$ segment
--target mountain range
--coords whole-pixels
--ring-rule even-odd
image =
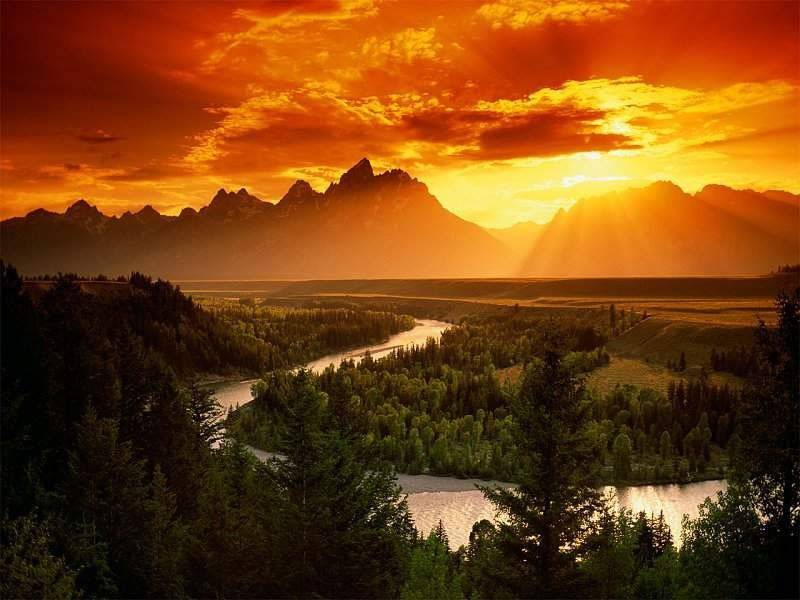
[[[271,279],[403,277],[723,275],[766,272],[780,264],[800,262],[800,196],[781,191],[757,192],[712,185],[691,196],[669,182],[581,200],[546,224],[522,223],[508,229],[485,229],[446,210],[421,182],[399,169],[375,174],[369,161],[364,158],[321,193],[304,181],[296,181],[278,203],[264,202],[241,188],[238,192],[219,190],[210,203],[198,211],[187,207],[177,216],[162,215],[150,206],[118,217],[105,215],[82,199],[60,214],[42,209],[0,222],[0,256],[27,274],[63,272],[123,274],[136,270],[174,279]]]

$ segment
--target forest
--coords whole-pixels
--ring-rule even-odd
[[[609,311],[587,311],[583,317],[542,320],[522,311],[467,317],[434,342],[316,374],[286,369],[314,355],[375,339],[408,327],[408,317],[337,309],[286,310],[246,303],[236,307],[202,307],[168,283],[133,274],[123,292],[94,293],[66,275],[44,289],[28,290],[13,266],[0,265],[2,284],[2,548],[0,552],[0,596],[11,598],[147,597],[516,598],[549,597],[656,598],[797,597],[800,530],[800,390],[800,288],[776,298],[777,324],[757,326],[745,385],[737,391],[702,380],[672,385],[668,394],[622,386],[602,396],[585,388],[584,374],[605,360],[604,343],[625,321],[612,325]],[[475,524],[466,547],[451,548],[443,528],[418,533],[395,477],[396,471],[501,477],[516,483],[512,488],[483,487],[500,518]],[[729,489],[703,504],[698,519],[685,521],[682,540],[675,540],[661,517],[613,510],[597,488],[605,481],[688,480],[725,474]],[[223,437],[220,411],[207,391],[194,383],[204,372],[260,373],[255,401],[229,416]],[[281,457],[259,463],[241,441],[279,452]],[[523,370],[518,381],[501,381],[497,371],[515,365]]]
[[[373,452],[402,472],[413,474],[425,473],[517,481],[520,462],[512,431],[514,426],[510,406],[519,386],[502,380],[497,370],[540,360],[548,339],[557,339],[565,363],[577,377],[609,361],[603,347],[607,337],[643,317],[617,316],[612,304],[607,322],[605,311],[590,311],[583,317],[542,318],[521,314],[512,307],[506,315],[471,316],[443,332],[440,341],[430,339],[424,347],[401,348],[379,361],[367,359],[357,365],[346,362],[319,375],[319,385],[333,404],[346,414],[348,423],[362,434]],[[695,382],[675,381],[664,396],[653,389],[622,385],[605,394],[586,389],[585,398],[590,419],[587,426],[602,483],[684,482],[723,477],[729,462],[728,449],[737,443],[735,416],[739,393],[734,389],[710,383],[705,376]],[[279,446],[284,416],[293,399],[288,392],[293,374],[273,371],[254,387],[254,401],[229,417],[228,429],[243,442],[261,449],[274,450]]]
[[[357,310],[350,308],[282,308],[278,306],[258,304],[251,298],[241,298],[238,303],[209,299],[200,300],[200,305],[225,325],[228,331],[248,345],[261,348],[259,372],[297,366],[343,349],[377,343],[396,333],[412,328],[415,323],[413,317],[385,311]]]

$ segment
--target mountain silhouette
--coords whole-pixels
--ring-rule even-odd
[[[400,169],[377,174],[365,157],[320,194],[305,181],[297,181],[277,204],[267,203],[241,189],[236,192],[219,190],[209,204],[198,211],[185,208],[177,218],[160,215],[151,207],[118,218],[106,216],[82,199],[62,214],[36,210],[25,217],[4,220],[0,226],[2,257],[27,273],[77,272],[84,273],[126,273],[134,269],[169,278],[301,278],[486,276],[499,273],[508,264],[509,250],[482,228],[447,211],[423,184]]]
[[[302,180],[296,181],[276,204],[263,201],[243,188],[237,191],[218,190],[209,204],[198,210],[186,207],[177,217],[161,215],[151,206],[117,217],[107,216],[82,199],[60,214],[42,209],[0,223],[0,256],[27,274],[63,272],[122,274],[137,270],[175,279],[250,279],[462,277],[499,276],[653,276],[764,273],[780,264],[799,262],[800,201],[797,196],[783,191],[755,192],[711,184],[692,196],[669,182],[581,200],[543,225],[527,222],[504,229],[484,229],[446,210],[424,184],[398,168],[377,174],[365,157],[321,193]]]

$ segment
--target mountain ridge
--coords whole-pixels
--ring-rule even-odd
[[[671,182],[661,181],[642,187],[578,200],[569,210],[561,210],[546,224],[523,222],[508,228],[483,228],[446,210],[424,184],[398,168],[375,174],[369,159],[363,158],[320,193],[304,180],[296,180],[278,202],[264,201],[241,187],[238,191],[218,190],[209,203],[198,210],[186,206],[178,216],[162,215],[149,204],[136,212],[110,217],[82,198],[60,213],[40,209],[0,222],[0,255],[28,273],[63,271],[125,273],[136,269],[171,278],[293,278],[563,276],[725,275],[768,271],[776,265],[800,261],[796,231],[800,230],[800,196],[777,190],[761,193],[711,183],[692,195]]]

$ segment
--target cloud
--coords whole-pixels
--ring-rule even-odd
[[[722,147],[740,144],[746,144],[751,142],[784,137],[793,137],[800,136],[800,125],[789,125],[791,126],[756,131],[752,131],[738,135],[720,138],[698,143],[693,147],[704,148]]]
[[[223,116],[215,127],[196,136],[194,145],[182,160],[185,165],[199,171],[206,170],[234,153],[239,161],[249,161],[268,155],[272,157],[290,150],[297,152],[295,162],[280,163],[285,169],[319,159],[320,150],[327,154],[332,147],[339,148],[349,145],[356,154],[364,155],[368,150],[403,141],[399,127],[392,131],[402,116],[431,105],[431,99],[417,94],[390,96],[382,99],[370,96],[352,99],[344,98],[331,89],[312,85],[283,92],[261,92],[234,106],[207,109],[209,113]],[[244,146],[255,151],[256,155],[236,151]],[[342,157],[342,164],[348,164],[351,156]],[[301,154],[300,149],[305,149],[308,154]],[[329,147],[320,148],[321,143]]]
[[[259,9],[249,8],[238,8],[233,15],[246,24],[245,28],[237,32],[223,32],[216,37],[216,48],[209,54],[204,63],[205,71],[215,70],[237,53],[253,49],[264,52],[276,52],[276,46],[285,43],[290,44],[297,41],[299,30],[304,29],[304,41],[323,32],[341,29],[346,22],[377,15],[378,0],[345,0],[338,2],[312,0],[286,3],[268,3]],[[318,58],[325,60],[324,56]]]
[[[111,143],[122,140],[124,138],[111,134],[101,129],[97,129],[93,131],[79,134],[77,137],[80,141],[90,144],[102,144]]]
[[[236,107],[206,108],[207,113],[224,116],[214,129],[195,135],[195,144],[183,159],[186,164],[197,169],[201,169],[225,155],[226,151],[224,147],[227,140],[234,139],[252,131],[263,130],[284,111],[303,108],[294,102],[289,93],[276,93],[268,92],[253,96]]]
[[[497,0],[484,4],[477,10],[477,15],[489,23],[495,29],[507,28],[516,29],[521,29],[538,26],[548,22],[584,23],[591,21],[603,21],[617,17],[629,7],[629,2],[618,0],[611,1],[605,0],[595,0],[591,2],[580,2],[573,0]]]
[[[534,108],[512,114],[501,111],[479,110],[434,110],[408,116],[404,120],[410,135],[419,140],[444,144],[454,147],[451,155],[472,160],[500,160],[523,157],[544,157],[578,152],[601,151],[637,148],[638,144],[625,134],[602,132],[600,128],[606,115],[603,111],[576,108],[566,106]]]
[[[486,129],[479,134],[478,141],[478,149],[465,151],[464,155],[475,159],[486,160],[498,160],[525,157],[543,157],[593,151],[605,151],[636,148],[640,146],[626,135],[620,134],[598,132],[596,123],[603,118],[604,113],[593,111],[571,110],[558,110],[552,112],[536,113],[510,118],[499,126]]]
[[[406,28],[386,38],[380,39],[374,36],[367,38],[362,45],[361,53],[373,64],[381,64],[391,61],[395,61],[407,64],[411,64],[417,60],[426,59],[430,60],[435,59],[443,47],[442,43],[436,40],[436,28]]]

